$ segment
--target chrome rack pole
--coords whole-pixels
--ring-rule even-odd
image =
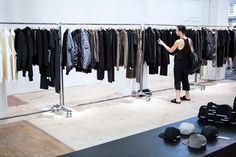
[[[149,101],[150,101],[150,99],[151,93],[147,93],[143,91],[144,89],[143,90],[144,78],[143,80],[144,74],[144,58],[145,42],[145,24],[142,24],[141,27],[141,38],[142,42],[141,49],[141,59],[140,74],[139,73],[140,77],[139,75],[140,79],[140,88],[137,92],[133,92],[132,95],[132,96],[141,97],[146,97],[146,100]]]
[[[194,83],[190,85],[193,85],[195,89],[197,86],[200,87],[201,90],[205,90],[205,85],[197,84],[198,80],[197,76],[198,76],[197,72],[195,72],[194,77]]]
[[[59,45],[60,61],[60,91],[59,95],[60,101],[59,105],[54,105],[52,110],[55,111],[63,111],[65,113],[65,117],[67,118],[72,117],[72,111],[68,109],[65,107],[64,90],[64,80],[63,75],[62,60],[62,25],[60,24],[58,24],[59,28]]]
[[[67,118],[72,116],[72,111],[65,108],[64,99],[64,85],[63,74],[63,70],[61,65],[62,53],[61,54],[62,48],[62,37],[61,24],[55,23],[45,23],[43,22],[39,23],[17,22],[0,22],[0,25],[55,25],[59,27],[59,45],[60,61],[60,87],[59,100],[59,104],[54,105],[51,109],[52,112],[59,111],[61,110],[62,111],[66,113],[65,115]]]

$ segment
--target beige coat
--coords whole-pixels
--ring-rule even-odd
[[[17,76],[16,61],[16,53],[14,47],[14,39],[15,35],[13,31],[10,31],[5,28],[0,31],[0,46],[2,49],[2,54],[0,58],[1,64],[0,68],[2,72],[0,75],[2,74],[1,81],[4,80],[10,81],[13,80],[17,80]]]

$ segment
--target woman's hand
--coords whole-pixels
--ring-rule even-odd
[[[159,38],[158,43],[159,45],[163,45],[165,43],[160,39]]]

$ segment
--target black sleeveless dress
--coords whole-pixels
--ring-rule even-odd
[[[190,90],[190,87],[188,77],[188,72],[187,72],[189,64],[189,52],[191,51],[188,38],[187,39],[183,39],[184,41],[184,45],[183,49],[179,50],[177,48],[174,60],[175,65],[174,66],[174,71],[175,85],[175,89],[177,90],[181,90],[181,82],[182,84],[183,90],[188,91]]]

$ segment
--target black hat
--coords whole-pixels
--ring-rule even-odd
[[[180,130],[176,128],[172,127],[167,127],[165,130],[165,132],[160,134],[159,137],[161,138],[175,142],[177,142],[180,138]]]
[[[219,134],[219,132],[217,128],[213,126],[209,125],[210,126],[206,126],[202,128],[201,134],[205,136],[208,141],[211,141],[216,139],[216,138]]]

